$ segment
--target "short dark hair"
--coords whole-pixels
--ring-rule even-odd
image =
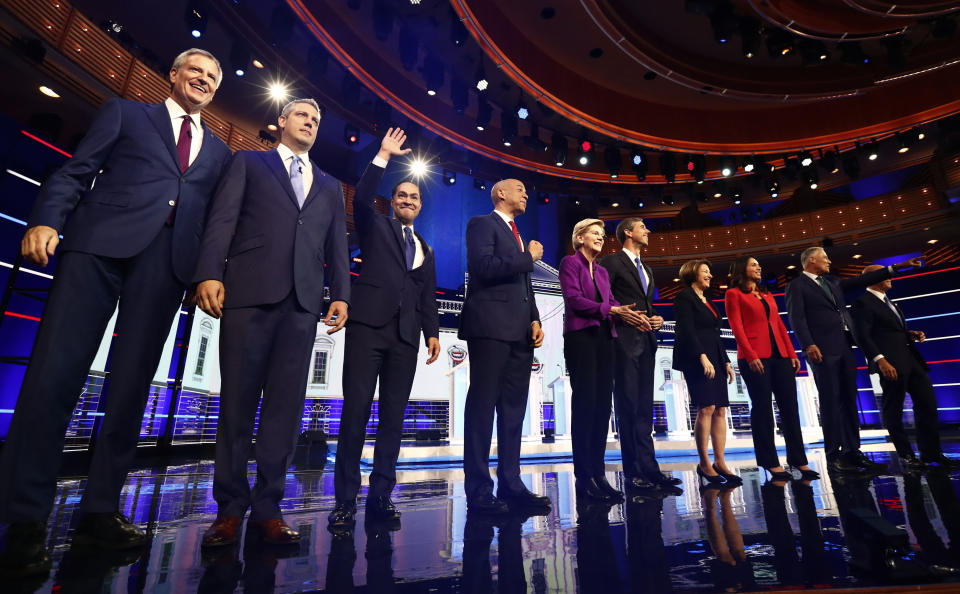
[[[403,179],[395,184],[391,191],[390,196],[391,198],[396,195],[399,186],[405,183],[409,183],[417,187],[419,192],[419,187],[416,182],[411,179]]]
[[[731,287],[735,287],[748,294],[750,291],[747,287],[748,278],[746,272],[750,260],[755,258],[750,255],[742,255],[731,264],[729,274]],[[766,285],[761,282],[756,284],[757,290],[761,292],[768,292]]]
[[[709,269],[712,267],[710,261],[705,259],[695,259],[684,263],[681,267],[679,273],[680,280],[687,286],[691,286],[696,280],[699,269],[701,265],[707,265]]]
[[[621,246],[625,244],[626,239],[625,230],[632,230],[635,225],[639,222],[643,222],[642,217],[629,217],[622,220],[617,226],[615,233],[617,239]]]

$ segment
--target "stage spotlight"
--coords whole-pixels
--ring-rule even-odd
[[[698,154],[694,154],[687,157],[686,167],[688,172],[692,175],[697,183],[703,183],[706,171],[706,164],[704,155]]]
[[[561,167],[565,165],[568,151],[568,142],[566,136],[559,132],[554,132],[551,141],[551,145],[553,152],[556,166]]]
[[[518,130],[518,124],[516,115],[506,110],[501,112],[501,123],[502,141],[504,146],[510,147],[515,140]]]
[[[579,144],[579,148],[578,161],[581,166],[587,166],[592,162],[593,147],[592,143],[584,138]]]
[[[839,170],[839,166],[836,152],[831,150],[823,153],[821,149],[821,157],[819,162],[820,166],[831,173],[837,173]]]
[[[641,209],[643,208],[645,204],[643,199],[639,197],[632,199],[631,203],[631,207],[635,209]]]
[[[858,179],[860,175],[860,163],[854,151],[850,151],[844,155],[841,160],[843,171],[850,179]]]
[[[474,178],[473,183],[475,189],[483,191],[487,189],[487,185],[486,181],[478,178]]]
[[[419,157],[414,157],[409,164],[409,172],[412,177],[417,178],[421,178],[427,174],[428,170],[428,162]]]
[[[745,156],[742,161],[742,167],[745,172],[752,172],[756,169],[757,159],[755,156]]]
[[[850,41],[838,44],[837,47],[840,51],[840,61],[851,64],[865,64],[869,63],[870,59],[863,51],[859,41]]]
[[[813,159],[811,154],[804,150],[797,154],[797,158],[800,163],[801,167],[809,167],[813,163]]]
[[[487,78],[484,70],[482,65],[478,70],[475,76],[475,86],[478,92],[484,91],[489,87],[489,82]]]
[[[457,178],[457,173],[451,170],[445,169],[443,171],[443,183],[448,186],[452,186],[456,184]]]
[[[354,126],[350,124],[346,124],[344,128],[343,139],[346,145],[351,146],[357,144],[359,137],[359,133],[358,129]]]
[[[898,144],[898,153],[902,154],[908,152],[912,143],[912,139],[911,135],[905,135],[899,132],[894,135]]]
[[[633,165],[634,171],[637,177],[638,181],[644,181],[648,172],[648,161],[645,154],[640,151],[634,151],[631,156],[631,162]]]
[[[726,6],[715,8],[710,18],[710,22],[715,41],[719,44],[726,44],[733,36],[737,29],[737,22],[731,7]]]
[[[734,205],[739,205],[742,201],[742,189],[738,186],[736,186],[730,189],[730,197]]]
[[[741,47],[744,57],[751,59],[756,55],[759,50],[761,39],[761,33],[762,29],[759,20],[749,17],[742,17],[739,22],[739,26],[741,38]]]
[[[875,138],[866,146],[866,152],[868,160],[874,161],[878,158],[879,154],[879,147]]]
[[[644,153],[638,150],[636,150],[631,153],[631,161],[633,166],[637,166],[643,163],[646,159]]]
[[[229,57],[232,68],[236,76],[243,77],[250,63],[250,54],[243,42],[235,41],[232,46]]]
[[[769,56],[774,59],[780,58],[789,54],[794,50],[794,37],[783,29],[773,29],[767,34],[766,44]]]
[[[516,106],[515,110],[517,117],[522,120],[526,120],[529,116],[529,109],[521,97],[521,99]]]
[[[268,91],[271,98],[279,103],[285,101],[288,96],[288,87],[284,84],[280,82],[273,82],[268,87]]]
[[[736,162],[735,158],[726,156],[727,157],[721,157],[720,162],[720,171],[721,175],[725,177],[729,177],[735,173],[737,168]]]
[[[923,128],[918,127],[914,127],[910,132],[910,133],[917,141],[921,141],[925,139],[925,134],[922,129]]]
[[[811,65],[825,62],[829,59],[830,55],[824,43],[814,39],[805,38],[800,41],[800,47],[801,61],[803,65]]]
[[[539,138],[539,128],[537,124],[531,121],[528,135],[523,137],[523,143],[534,152],[544,152],[548,150],[549,146]]]
[[[713,183],[713,198],[722,198],[724,191],[724,184],[718,181]]]
[[[436,95],[439,90],[443,85],[444,79],[444,67],[442,62],[432,53],[427,55],[424,61],[423,72],[426,85],[427,94],[432,96]]]
[[[766,184],[768,192],[771,198],[778,198],[779,196],[781,186],[779,182],[776,178],[771,178],[773,179],[768,180]]]
[[[193,38],[199,38],[205,33],[207,22],[207,14],[206,9],[197,2],[188,2],[185,13],[185,21],[188,30]]]
[[[549,204],[550,200],[549,194],[546,192],[538,192],[537,196],[537,200],[539,204],[543,204],[544,205]]]
[[[478,131],[483,131],[489,124],[492,114],[492,106],[485,99],[481,97],[478,103],[476,126]]]
[[[610,177],[614,179],[618,177],[621,169],[621,155],[619,149],[614,146],[607,146],[604,151],[604,158],[607,169],[609,173]]]
[[[663,151],[660,156],[660,172],[668,183],[674,183],[677,170],[676,162],[676,158],[673,152]]]
[[[674,206],[675,202],[674,198],[672,194],[664,195],[661,199],[662,204],[666,205],[667,206]]]
[[[808,168],[803,170],[803,183],[811,189],[817,189],[819,184],[819,177],[815,168]]]
[[[465,113],[469,101],[468,94],[468,88],[467,83],[457,76],[453,75],[450,82],[450,94],[451,100],[455,113],[461,115]]]

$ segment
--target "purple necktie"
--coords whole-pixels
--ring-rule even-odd
[[[191,128],[191,120],[189,116],[183,116],[183,122],[181,127],[177,144],[177,151],[181,170],[181,174],[185,172],[189,166],[189,160],[190,154],[192,133]]]

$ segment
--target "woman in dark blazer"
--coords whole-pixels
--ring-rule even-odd
[[[683,372],[692,405],[698,408],[694,434],[700,461],[696,471],[701,480],[714,485],[743,482],[725,465],[724,452],[726,437],[726,410],[729,405],[727,388],[724,382],[725,376],[731,384],[735,376],[721,340],[721,316],[710,303],[706,295],[712,278],[709,261],[693,260],[682,265],[679,276],[687,288],[676,296],[674,307],[676,324],[673,360],[673,369]],[[714,460],[711,465],[708,453],[708,443],[712,439]]]
[[[776,302],[762,282],[762,270],[757,260],[750,256],[741,256],[732,265],[730,271],[730,287],[725,296],[726,312],[737,343],[738,365],[751,401],[751,425],[757,463],[769,472],[772,480],[790,480],[793,476],[781,466],[774,443],[774,425],[771,395],[776,398],[781,418],[780,426],[786,443],[788,464],[800,470],[803,480],[819,479],[819,474],[808,467],[803,444],[798,409],[795,375],[800,370],[800,363],[779,313]]]
[[[607,270],[595,261],[604,244],[604,225],[600,219],[584,219],[575,225],[572,236],[573,247],[578,251],[560,261],[559,278],[565,305],[564,332],[564,353],[572,390],[571,401],[573,461],[578,494],[591,499],[609,502],[622,501],[622,493],[609,484],[604,475],[604,458],[610,419],[613,377],[613,339],[616,335],[611,316],[619,316],[629,323],[641,323],[637,312],[630,311],[633,304],[622,306],[613,299]]]

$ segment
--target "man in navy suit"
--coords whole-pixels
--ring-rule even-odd
[[[60,258],[0,463],[0,515],[10,524],[0,566],[24,573],[45,572],[51,565],[44,546],[46,521],[51,511],[64,442],[65,431],[110,318],[119,304],[105,410],[81,507],[83,514],[74,537],[111,548],[137,547],[145,542],[145,534],[118,512],[119,496],[134,455],[150,383],[158,366],[166,338],[193,275],[209,200],[230,155],[229,148],[200,121],[201,110],[211,102],[223,77],[217,60],[205,50],[190,49],[177,56],[169,73],[171,93],[164,103],[151,105],[117,99],[109,100],[101,109],[71,159],[48,179],[39,192],[20,248],[25,259],[45,267],[64,235]]]
[[[336,456],[335,477],[336,507],[328,517],[329,528],[334,531],[350,529],[354,524],[355,500],[362,480],[359,465],[375,389],[379,378],[379,409],[373,467],[366,502],[367,518],[396,523],[401,515],[389,497],[396,482],[395,467],[399,452],[404,414],[414,379],[421,331],[430,354],[426,364],[433,364],[440,352],[434,251],[412,227],[422,205],[420,190],[413,182],[403,181],[395,186],[391,200],[394,218],[374,213],[374,195],[390,158],[409,153],[411,149],[401,149],[406,136],[401,129],[390,129],[382,141],[380,150],[358,183],[353,203],[354,219],[361,249],[362,269],[352,288],[350,319],[346,331],[343,379],[344,398]]]
[[[331,302],[324,321],[332,335],[346,323],[350,288],[343,191],[339,181],[325,174],[309,160],[308,153],[315,141],[321,113],[314,99],[297,99],[285,105],[278,120],[282,135],[276,151],[240,151],[234,156],[214,197],[196,271],[198,305],[209,314],[222,319],[220,341],[221,393],[216,447],[213,495],[218,504],[218,518],[203,536],[203,546],[220,546],[236,542],[244,515],[251,510],[248,532],[260,535],[267,543],[297,543],[300,535],[284,522],[278,505],[284,491],[286,471],[302,416],[311,352],[323,306],[324,276],[329,279]],[[252,490],[247,480],[247,464],[258,403],[260,412],[256,444],[257,478]]]
[[[525,212],[527,196],[523,182],[507,178],[496,183],[490,191],[495,210],[487,215],[472,217],[466,229],[468,288],[460,320],[459,337],[467,341],[470,360],[470,384],[465,404],[464,445],[465,488],[469,512],[501,515],[509,511],[508,504],[523,508],[544,508],[550,505],[549,498],[531,493],[521,481],[519,461],[523,419],[526,409],[533,352],[544,340],[531,280],[534,263],[543,257],[543,245],[533,240],[524,247],[514,219]],[[495,410],[497,422],[498,452],[498,495],[494,496],[488,465]]]
[[[825,451],[831,472],[885,471],[886,466],[873,461],[860,451],[859,426],[857,406],[856,362],[851,349],[854,345],[852,331],[854,324],[847,310],[844,294],[855,289],[867,287],[890,278],[894,271],[921,264],[915,259],[889,266],[852,278],[840,279],[829,275],[831,262],[823,247],[809,247],[801,253],[802,274],[788,284],[786,291],[786,303],[791,326],[804,352],[818,390]]]
[[[955,468],[958,462],[943,455],[939,434],[937,401],[929,375],[929,367],[914,343],[925,341],[925,334],[921,331],[909,330],[903,312],[887,295],[892,286],[892,281],[887,279],[869,287],[854,303],[851,308],[857,342],[863,351],[871,372],[879,374],[883,393],[882,418],[902,463],[910,471],[922,471],[925,465],[932,463],[944,468]],[[908,391],[911,396],[917,431],[917,440],[921,459],[916,458],[903,425],[903,409],[905,396]],[[883,267],[877,265],[864,267],[863,274],[867,274]]]

